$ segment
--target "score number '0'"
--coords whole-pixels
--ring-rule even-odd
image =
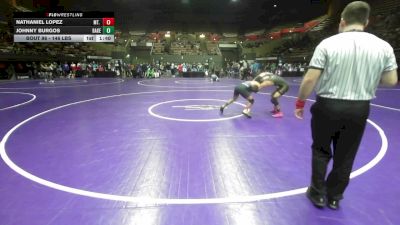
[[[103,26],[114,26],[114,21],[115,23],[114,19],[115,18],[103,18]]]

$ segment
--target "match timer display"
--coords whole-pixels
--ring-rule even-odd
[[[110,12],[63,12],[49,13],[27,12],[14,12],[14,42],[114,42],[115,22],[114,13]]]

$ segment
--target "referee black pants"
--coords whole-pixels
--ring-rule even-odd
[[[312,104],[311,111],[312,117],[311,121],[312,137],[313,141],[312,146],[312,165],[311,192],[320,195],[326,195],[329,199],[339,200],[343,198],[343,194],[349,182],[349,178],[355,157],[365,129],[367,119],[369,115],[369,101],[359,101],[332,99],[317,97],[316,103]],[[333,157],[333,167],[326,178],[328,164]]]

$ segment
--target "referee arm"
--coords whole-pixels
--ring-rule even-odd
[[[298,98],[301,100],[306,100],[313,90],[322,72],[322,70],[321,69],[309,68],[302,81],[298,95]]]
[[[309,95],[310,95],[314,88],[322,72],[322,69],[310,68],[309,68],[304,77],[301,84],[298,95],[298,100],[303,101],[305,101]],[[296,108],[295,112],[295,116],[300,119],[303,119],[304,109],[302,108]]]
[[[385,86],[394,86],[396,85],[398,81],[398,77],[397,72],[396,70],[390,70],[392,71],[387,71],[383,72],[381,78],[380,83]]]

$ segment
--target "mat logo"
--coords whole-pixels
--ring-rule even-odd
[[[183,108],[185,110],[213,110],[218,109],[221,107],[218,105],[185,105],[183,106],[171,106],[174,108]]]

